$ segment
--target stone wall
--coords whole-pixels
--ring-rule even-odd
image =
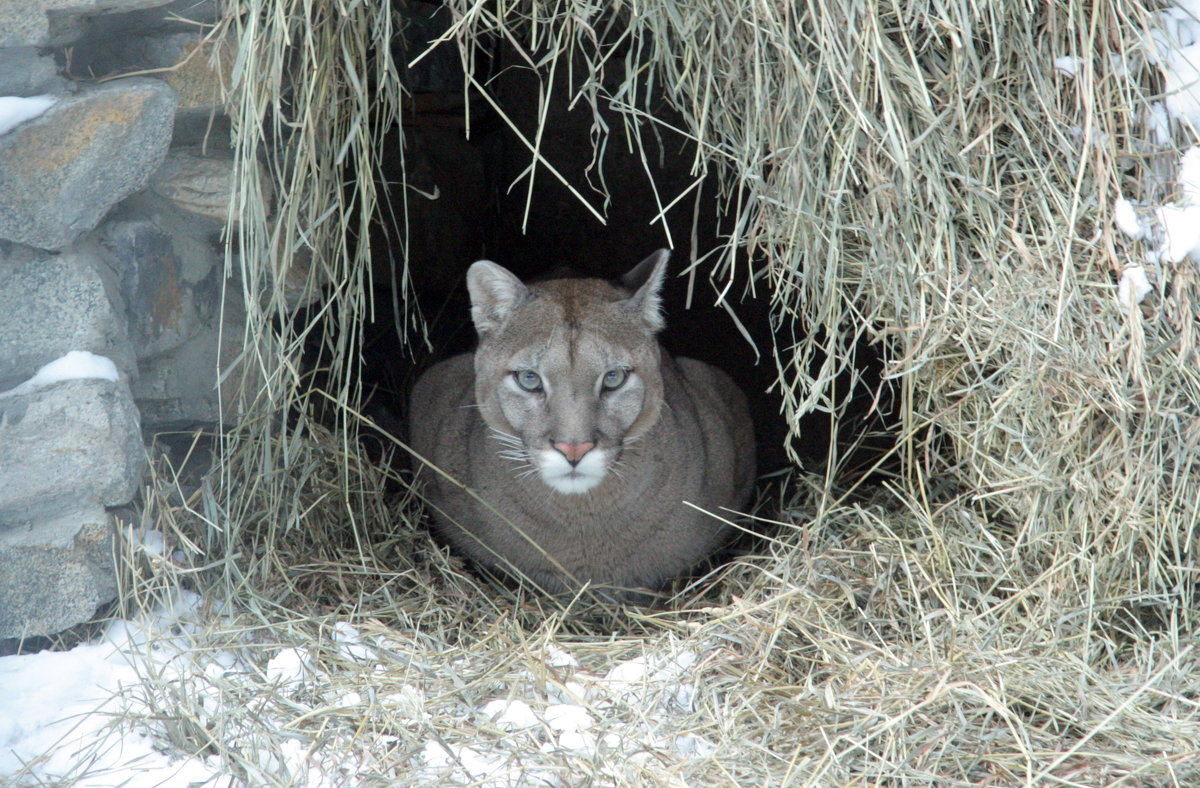
[[[213,53],[201,36],[218,15],[217,0],[5,0],[0,3],[0,639],[49,634],[88,619],[116,594],[113,560],[114,523],[107,509],[133,500],[146,472],[143,440],[159,430],[213,423],[219,412],[218,368],[236,356],[243,327],[237,310],[220,308],[225,280],[221,234],[233,179],[228,124],[220,103],[219,81],[232,62],[231,52]]]

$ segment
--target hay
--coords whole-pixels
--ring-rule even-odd
[[[696,176],[720,173],[728,237],[699,267],[731,301],[747,288],[768,293],[779,329],[771,349],[795,442],[806,411],[842,407],[834,382],[866,340],[881,348],[895,395],[898,473],[890,484],[841,495],[835,463],[824,479],[797,475],[757,512],[778,526],[752,553],[680,592],[666,611],[568,609],[473,578],[419,529],[420,504],[399,477],[392,488],[354,442],[355,370],[368,273],[365,222],[381,208],[370,177],[343,184],[347,171],[374,172],[381,125],[399,117],[400,82],[386,46],[394,20],[371,4],[315,6],[278,0],[230,11],[225,34],[241,41],[232,94],[242,173],[265,158],[281,201],[272,212],[250,191],[235,206],[252,367],[239,419],[229,419],[219,476],[184,501],[151,498],[153,518],[179,557],[152,562],[129,554],[126,599],[142,607],[194,586],[222,612],[196,624],[196,653],[228,652],[230,667],[147,684],[127,724],[143,725],[180,752],[215,754],[249,784],[694,784],[1181,785],[1200,781],[1200,666],[1195,648],[1200,384],[1195,372],[1195,278],[1189,261],[1156,269],[1157,296],[1140,309],[1117,304],[1115,274],[1141,251],[1111,230],[1114,197],[1167,184],[1177,151],[1152,138],[1144,120],[1156,78],[1141,62],[1149,11],[1129,0],[1084,4],[823,2],[623,2],[614,17],[572,0],[545,5],[451,1],[453,41],[472,75],[477,46],[497,36],[520,48],[548,85],[555,69],[571,69],[572,100],[622,113],[611,142],[634,146],[655,128],[648,97],[663,91],[697,145]],[[316,327],[291,320],[282,276],[301,248],[310,248],[336,320],[321,341],[324,390],[313,395],[300,371],[300,347]],[[572,732],[550,723],[552,704],[583,707],[593,727]],[[1075,79],[1054,73],[1055,57],[1084,53]],[[312,419],[319,403],[339,415],[331,432]],[[488,101],[488,86],[474,76],[467,99]],[[1111,70],[1110,55],[1136,66],[1130,79]],[[663,210],[683,195],[660,194]]]
[[[864,784],[1011,785],[1190,784],[1200,777],[1200,654],[1183,638],[1154,636],[1129,620],[1123,628],[1098,626],[1094,596],[1071,608],[1061,603],[1072,573],[1069,560],[1039,576],[1010,563],[988,525],[963,506],[950,505],[946,521],[872,501],[821,515],[817,486],[790,495],[791,518],[807,524],[786,529],[759,555],[746,557],[684,594],[668,612],[627,611],[618,618],[555,608],[532,596],[503,600],[405,522],[361,551],[343,528],[340,543],[321,527],[275,545],[279,585],[243,590],[225,605],[208,584],[204,608],[150,644],[179,656],[127,692],[120,724],[149,733],[173,751],[219,758],[229,772],[250,785],[843,785]],[[151,509],[165,536],[167,561],[128,542],[131,597],[178,609],[180,590],[204,572],[201,558],[187,546],[197,525],[187,506],[160,499]],[[380,503],[363,518],[382,527],[393,511]],[[362,467],[366,486],[382,482],[377,468]]]

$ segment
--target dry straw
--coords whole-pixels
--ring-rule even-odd
[[[383,154],[381,132],[402,110],[398,69],[386,45],[399,27],[385,3],[231,2],[221,34],[239,44],[230,97],[243,185],[231,255],[249,316],[239,412],[227,414],[219,475],[186,497],[170,497],[165,475],[147,509],[186,559],[148,560],[130,547],[126,600],[146,604],[192,586],[225,611],[201,625],[196,643],[237,653],[240,669],[145,685],[162,738],[181,752],[213,754],[252,785],[305,785],[316,769],[333,784],[800,785],[1189,785],[1200,781],[1200,662],[1195,651],[1200,394],[1195,338],[1195,279],[1191,261],[1156,271],[1160,288],[1140,309],[1116,305],[1115,273],[1142,252],[1112,231],[1113,198],[1165,180],[1178,150],[1150,144],[1141,120],[1157,81],[1140,56],[1150,11],[1130,0],[1084,3],[713,0],[709,2],[448,2],[454,24],[442,45],[459,47],[473,107],[493,100],[474,64],[480,47],[503,37],[550,86],[568,71],[572,101],[621,113],[605,144],[634,146],[659,123],[646,108],[663,94],[696,144],[695,174],[719,173],[728,238],[702,265],[733,300],[748,288],[771,300],[778,331],[764,354],[777,367],[791,425],[811,409],[839,409],[834,382],[865,340],[878,344],[896,400],[897,474],[843,496],[835,474],[795,477],[758,510],[773,537],[654,612],[566,607],[473,578],[420,530],[417,493],[385,493],[385,472],[356,446],[357,347],[369,309],[368,221],[389,211],[371,178]],[[570,748],[545,719],[549,705],[635,658],[654,669],[634,695],[605,686],[576,698],[594,720],[592,748]],[[311,259],[304,287],[324,287],[325,324],[292,317],[288,271]],[[527,701],[539,724],[517,729],[479,711],[488,699]],[[267,668],[288,648],[310,659],[289,684]],[[299,362],[304,342],[321,346],[319,378],[306,378]],[[541,128],[526,143],[542,177],[558,177],[540,150]],[[259,161],[275,179],[275,206],[255,191]],[[1063,53],[1083,56],[1073,80],[1050,66]],[[396,298],[410,304],[402,249]],[[1135,67],[1129,79],[1112,68],[1110,56]],[[412,337],[420,320],[410,308],[402,326]]]

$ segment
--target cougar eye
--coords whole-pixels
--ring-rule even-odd
[[[617,368],[606,372],[601,383],[604,390],[615,390],[625,383],[628,376],[628,370],[621,368]]]
[[[543,389],[542,379],[539,374],[532,370],[517,370],[512,373],[519,387],[524,390],[530,392],[537,392]]]

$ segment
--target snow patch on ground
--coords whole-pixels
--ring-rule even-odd
[[[1145,270],[1141,265],[1131,265],[1123,270],[1118,286],[1118,303],[1126,307],[1140,303],[1153,289],[1147,278]]]
[[[1053,64],[1055,71],[1069,78],[1074,78],[1078,73],[1082,65],[1081,59],[1077,57],[1068,55],[1058,57],[1054,59]]]
[[[1192,147],[1182,155],[1176,178],[1179,196],[1177,201],[1158,206],[1137,206],[1121,196],[1115,201],[1113,209],[1114,222],[1121,232],[1133,239],[1157,237],[1161,240],[1156,247],[1148,252],[1146,261],[1156,266],[1165,262],[1176,264],[1190,258],[1193,263],[1200,263],[1200,147]],[[1122,306],[1139,303],[1154,289],[1141,262],[1125,266],[1118,284],[1117,302]],[[1154,218],[1151,226],[1147,226],[1138,215],[1136,207],[1140,207]]]
[[[1164,102],[1166,110],[1172,118],[1200,127],[1200,90],[1196,89],[1200,81],[1200,0],[1176,0],[1175,4],[1157,13],[1156,22],[1148,32],[1147,59],[1161,70],[1164,80]]]
[[[166,785],[193,785],[220,788],[234,785],[214,759],[191,758],[163,753],[148,731],[124,727],[120,721],[125,705],[121,690],[141,684],[148,670],[170,673],[190,669],[196,664],[189,652],[188,621],[199,608],[200,598],[182,591],[175,606],[136,622],[115,621],[96,642],[65,651],[0,657],[0,784],[68,784],[76,786],[147,788]],[[172,628],[180,634],[164,637],[160,634]]]
[[[1124,197],[1119,197],[1116,201],[1114,207],[1114,220],[1118,228],[1125,234],[1135,240],[1144,236],[1145,230],[1137,216],[1132,203]]]
[[[470,668],[455,664],[413,668],[410,683],[397,683],[395,671],[387,674],[389,692],[360,682],[383,668],[374,649],[396,645],[381,635],[367,635],[346,621],[332,624],[318,647],[248,643],[234,651],[213,646],[204,623],[220,613],[196,595],[181,591],[175,603],[132,621],[113,621],[97,641],[70,650],[0,658],[0,784],[69,784],[79,786],[199,786],[225,788],[255,783],[255,769],[281,784],[320,788],[354,784],[355,775],[371,772],[411,775],[416,784],[553,787],[570,785],[574,759],[585,759],[588,771],[619,783],[660,774],[666,779],[691,762],[711,758],[717,746],[677,724],[694,710],[701,655],[665,641],[656,650],[588,669],[564,647],[553,645],[521,655],[527,666],[483,691],[447,693],[443,672]],[[250,726],[256,731],[243,747],[237,776],[218,756],[188,758],[189,744],[176,741],[179,721],[162,718],[162,688],[192,699],[190,714],[222,735],[224,726]],[[294,722],[333,709],[357,721],[382,712],[391,723],[398,763],[378,764],[379,736],[367,741],[334,729],[315,740]],[[166,551],[160,531],[132,535],[154,556]]]
[[[1152,244],[1143,261],[1127,264],[1123,269],[1117,287],[1116,301],[1122,307],[1140,303],[1154,288],[1154,279],[1163,264],[1178,264],[1190,259],[1193,264],[1200,263],[1200,147],[1192,147],[1182,155],[1175,179],[1177,190],[1174,201],[1159,204],[1158,200],[1136,203],[1119,195],[1113,206],[1113,222],[1122,233],[1134,240],[1144,240]],[[1144,118],[1147,136],[1153,144],[1163,147],[1171,144],[1171,121],[1193,129],[1200,128],[1200,0],[1177,0],[1174,4],[1156,13],[1145,37],[1145,60],[1159,68],[1164,82],[1164,99],[1150,106]],[[1055,67],[1063,71],[1064,57],[1055,60]]]

